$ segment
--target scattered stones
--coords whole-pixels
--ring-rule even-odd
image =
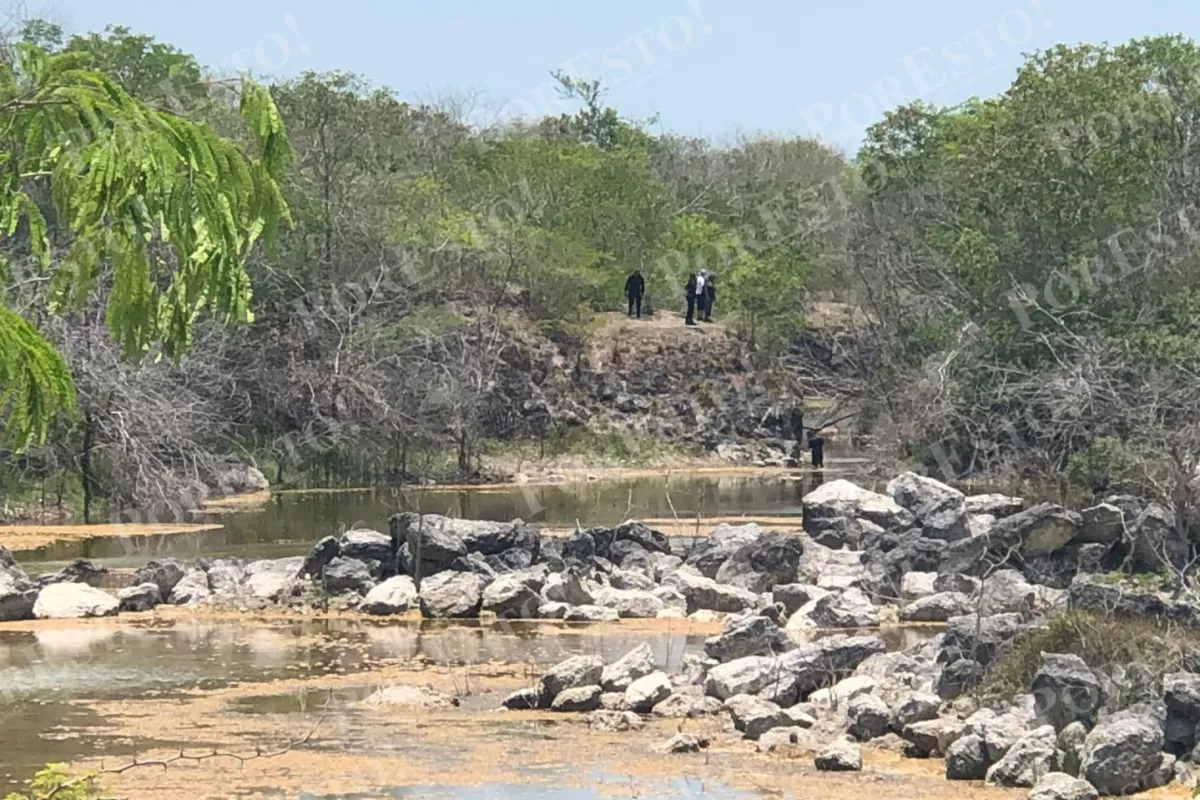
[[[174,586],[169,597],[169,602],[174,605],[195,605],[203,602],[212,596],[212,592],[207,571],[194,569],[185,574]]]
[[[722,702],[716,698],[705,695],[696,695],[681,693],[675,693],[661,702],[653,708],[652,715],[667,718],[693,718],[720,713],[724,707]]]
[[[965,499],[962,493],[933,479],[910,472],[906,472],[891,481],[886,488],[895,502],[912,513],[921,527],[924,536],[943,541],[954,541],[970,537]]]
[[[1023,508],[1024,502],[1022,498],[1008,496],[1000,494],[969,495],[965,499],[965,506],[968,513],[973,515],[986,514],[998,519],[1004,518],[1020,512]]]
[[[892,713],[892,725],[895,730],[902,731],[916,723],[932,720],[937,718],[941,701],[937,696],[920,692],[914,692],[906,695],[897,702]]]
[[[771,533],[755,538],[734,551],[718,570],[715,576],[716,582],[757,593],[765,592],[778,583],[789,583],[795,580],[797,566],[804,549],[801,538],[793,534]]]
[[[532,619],[537,617],[541,599],[536,589],[530,585],[529,576],[516,572],[499,576],[487,585],[481,596],[481,609],[493,613],[500,619]]]
[[[297,577],[320,579],[325,567],[340,555],[341,549],[338,540],[332,536],[327,536],[317,542],[313,549],[304,561]]]
[[[656,705],[669,697],[673,690],[669,679],[663,672],[658,671],[634,680],[625,690],[625,702],[629,710],[640,713],[650,713]]]
[[[598,685],[588,685],[564,689],[556,694],[551,704],[551,710],[558,712],[585,712],[599,709],[602,690]]]
[[[70,619],[111,616],[118,613],[120,604],[117,598],[103,591],[82,583],[54,583],[42,588],[38,594],[32,610],[33,616],[39,619]]]
[[[744,734],[747,739],[756,740],[767,731],[791,723],[777,704],[751,695],[743,694],[732,697],[725,701],[725,708],[729,711],[736,729]]]
[[[427,618],[437,619],[456,618],[478,618],[482,602],[482,594],[480,588],[481,579],[473,573],[447,571],[432,576],[422,581],[419,592],[419,602],[422,615]]]
[[[340,555],[345,558],[359,560],[364,562],[375,561],[385,564],[390,564],[396,559],[391,537],[373,530],[355,529],[346,532],[340,542]]]
[[[1038,781],[1029,794],[1029,800],[1098,800],[1099,795],[1094,787],[1089,783],[1062,772],[1052,772],[1046,774]]]
[[[971,606],[971,600],[967,595],[955,592],[943,592],[922,597],[909,603],[900,610],[900,620],[908,622],[944,622],[953,617],[962,615],[968,612]]]
[[[512,710],[528,710],[548,707],[552,698],[548,698],[538,687],[521,689],[509,694],[502,703],[503,707]]]
[[[862,757],[861,748],[857,743],[843,739],[833,743],[816,755],[814,759],[814,767],[820,771],[862,771]]]
[[[602,688],[607,692],[623,692],[635,681],[652,673],[657,669],[653,653],[648,644],[642,643],[613,663],[604,667],[599,682]]]
[[[1033,787],[1046,775],[1054,770],[1056,751],[1056,731],[1051,725],[1045,725],[1029,733],[1017,741],[1002,758],[989,768],[986,775],[987,782],[997,786],[1014,787]]]
[[[374,615],[390,615],[404,613],[415,607],[419,606],[417,590],[412,579],[406,575],[401,575],[390,578],[375,586],[369,591],[359,607],[363,612]]]
[[[322,571],[322,582],[325,592],[332,596],[350,593],[365,595],[375,584],[368,565],[361,561],[356,559],[337,557],[327,564]]]
[[[402,684],[379,688],[363,701],[364,706],[373,707],[400,708],[439,709],[451,708],[459,706],[459,700],[427,686],[418,686]]]
[[[1068,544],[1078,535],[1082,526],[1081,516],[1077,513],[1051,503],[1043,503],[998,521],[987,534],[992,546],[1004,548],[1016,545],[1024,556],[1033,556],[1052,553]]]
[[[1081,775],[1102,794],[1109,795],[1127,794],[1147,787],[1161,765],[1164,740],[1163,727],[1166,708],[1142,705],[1119,712],[1101,720],[1086,738],[1081,760]]]
[[[960,736],[945,750],[945,777],[949,780],[984,780],[992,763],[985,744],[981,736],[974,734]]]
[[[38,594],[38,589],[26,576],[24,572],[11,563],[7,565],[0,565],[0,622],[26,619],[31,616]],[[6,549],[3,554],[8,555]]]
[[[117,596],[120,612],[143,612],[151,610],[161,603],[161,594],[158,584],[148,582],[134,586],[128,587],[119,591]]]
[[[758,600],[757,595],[747,590],[722,584],[691,569],[685,565],[666,578],[665,585],[676,589],[685,597],[689,614],[701,609],[729,613],[737,613],[754,607]]]
[[[638,714],[628,711],[598,710],[592,713],[588,721],[589,728],[600,731],[609,732],[622,732],[632,730],[641,730],[645,724]]]
[[[849,732],[860,741],[868,741],[884,735],[888,731],[891,713],[886,703],[880,698],[872,694],[863,694],[849,700],[847,707],[847,717],[849,721]]]
[[[1125,526],[1124,514],[1119,507],[1106,503],[1102,503],[1095,506],[1083,509],[1080,513],[1081,519],[1081,528],[1076,540],[1081,543],[1091,543],[1112,546],[1124,538]]]
[[[688,733],[678,733],[665,743],[654,748],[656,752],[672,754],[692,753],[708,747],[708,739]]]
[[[775,655],[794,649],[795,643],[772,619],[761,615],[751,615],[730,620],[721,634],[707,639],[704,646],[705,652],[708,656],[722,662],[753,655]]]
[[[810,602],[801,607],[788,621],[786,628],[800,630],[810,628],[866,628],[877,627],[880,623],[879,610],[861,590],[852,588],[838,594],[830,593]]]
[[[542,676],[540,683],[541,692],[545,695],[553,698],[566,689],[594,685],[598,686],[604,667],[603,662],[598,656],[577,656],[562,661]]]
[[[1105,699],[1105,693],[1095,674],[1078,655],[1042,653],[1040,666],[1032,682],[1031,689],[1035,698],[1035,710],[1039,720],[1060,731],[1073,722],[1079,721],[1090,727],[1094,722]]]

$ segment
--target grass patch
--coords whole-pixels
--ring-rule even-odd
[[[1107,677],[1108,707],[1114,709],[1124,708],[1135,703],[1160,697],[1163,675],[1181,671],[1200,671],[1200,632],[1161,625],[1151,620],[1131,620],[1071,611],[1066,611],[1051,617],[1046,626],[1016,640],[1009,652],[998,660],[985,679],[982,689],[984,694],[1006,697],[1028,692],[1039,665],[1042,652],[1077,655],[1096,672]]]

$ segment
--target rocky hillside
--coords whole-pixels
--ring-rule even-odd
[[[527,327],[512,326],[510,344],[502,353],[503,364],[488,399],[487,434],[499,438],[539,432],[547,427],[582,426],[598,432],[618,432],[695,445],[711,451],[724,442],[791,437],[789,409],[803,394],[799,379],[788,371],[757,369],[743,343],[720,322],[687,328],[675,313],[663,313],[634,321],[619,314],[604,314],[584,342],[559,344]]]

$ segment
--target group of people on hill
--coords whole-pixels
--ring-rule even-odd
[[[701,270],[690,275],[684,287],[686,302],[686,325],[693,326],[697,324],[697,314],[700,321],[712,322],[712,312],[716,294],[716,275],[707,270]],[[639,270],[635,270],[626,279],[624,293],[628,301],[628,316],[641,318],[642,300],[645,293],[645,281]]]

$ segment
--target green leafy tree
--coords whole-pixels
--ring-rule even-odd
[[[128,357],[142,357],[156,347],[167,358],[177,358],[189,348],[193,325],[207,309],[226,322],[250,321],[250,283],[244,260],[259,238],[272,239],[280,220],[288,220],[288,208],[276,182],[290,152],[281,119],[266,89],[248,80],[242,83],[239,107],[255,147],[251,156],[204,124],[161,111],[132,96],[109,75],[86,67],[87,58],[79,53],[48,54],[33,44],[19,43],[11,61],[0,64],[0,111],[5,139],[0,147],[0,215],[7,237],[22,235],[30,258],[49,277],[51,310],[64,313],[81,306],[95,288],[101,266],[111,269],[106,308],[107,325]],[[66,364],[33,325],[10,308],[0,308],[0,388],[6,443],[16,450],[43,439],[53,414],[73,406],[72,384]],[[53,255],[61,243],[62,257]]]

